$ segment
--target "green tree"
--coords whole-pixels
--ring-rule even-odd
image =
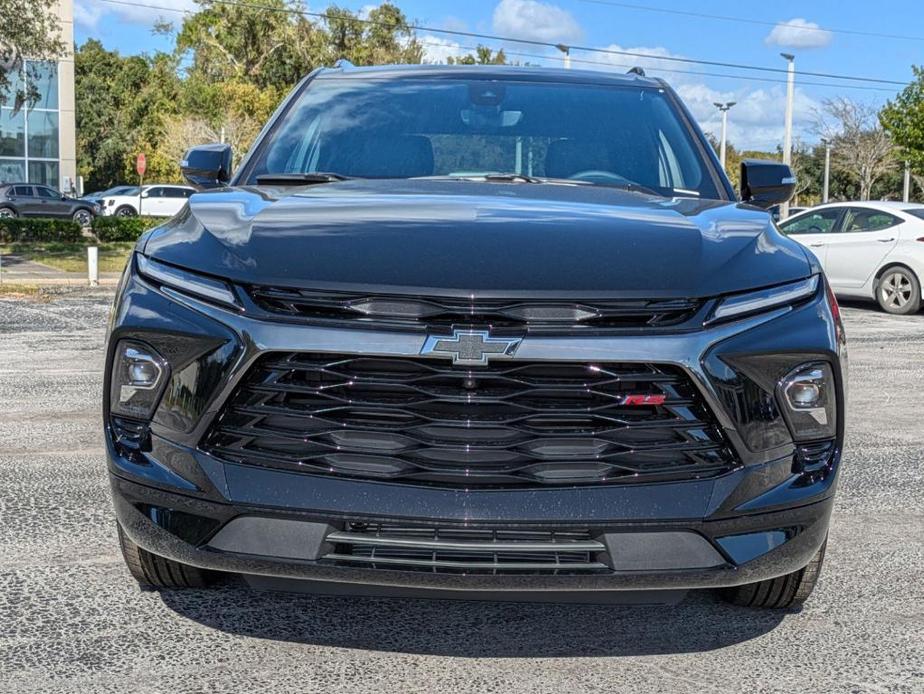
[[[98,40],[89,40],[75,52],[75,84],[78,168],[87,190],[109,187],[114,184],[135,180],[134,160],[139,151],[154,156],[157,145],[164,135],[165,119],[176,113],[180,88],[176,60],[172,55],[158,54],[153,57],[139,56],[123,57],[116,52],[105,49]],[[168,166],[152,157],[147,164],[152,176],[174,180],[178,174],[175,162]]]
[[[133,161],[140,150],[148,156],[148,178],[166,181],[180,180],[178,162],[187,147],[225,137],[240,157],[250,145],[283,96],[303,77],[316,68],[346,57],[355,64],[420,63],[423,51],[404,15],[395,5],[385,3],[370,11],[366,20],[348,10],[333,6],[316,22],[285,0],[242,0],[233,4],[209,0],[198,0],[199,11],[185,18],[177,30],[171,25],[158,25],[158,32],[175,36],[175,49],[171,54],[125,57],[104,49],[98,41],[87,41],[75,55],[76,73],[79,168],[89,189],[135,180]]]
[[[909,162],[921,187],[921,178],[924,174],[924,67],[913,65],[915,79],[883,107],[879,114],[880,121],[899,150],[898,155],[900,159]]]
[[[844,97],[826,99],[818,116],[817,132],[832,143],[832,166],[850,175],[858,184],[860,200],[870,200],[874,188],[895,166],[895,148],[889,134],[882,126],[877,111],[867,104],[858,103]]]
[[[476,49],[476,53],[455,58],[451,56],[447,59],[447,64],[472,65],[478,64],[483,65],[508,65],[506,56],[502,48],[495,52],[490,48],[479,44]]]
[[[274,64],[288,49],[291,23],[284,0],[244,0],[236,4],[217,3],[210,0],[199,0],[200,10],[184,19],[176,38],[176,52],[192,59],[189,73],[208,83],[234,79],[250,81],[260,86],[267,86],[275,76]]]
[[[60,35],[60,27],[56,0],[0,0],[0,105],[12,104],[17,109],[38,97],[35,87],[26,87],[25,84],[33,84],[34,80],[23,81],[16,76],[22,70],[23,58],[38,60],[57,58],[65,52],[66,46]],[[37,70],[37,66],[32,65],[29,70]]]

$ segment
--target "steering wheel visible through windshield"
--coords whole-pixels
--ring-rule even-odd
[[[505,174],[644,189],[666,196],[685,195],[717,199],[721,194],[694,136],[665,92],[652,86],[414,76],[384,79],[335,76],[318,76],[305,87],[260,145],[247,165],[242,182],[256,183],[259,176],[325,173],[364,178],[466,177]]]

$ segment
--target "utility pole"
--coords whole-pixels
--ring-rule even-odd
[[[571,69],[570,46],[563,44],[557,44],[556,48],[563,53],[563,63],[564,69]]]
[[[722,114],[722,122],[720,146],[720,161],[723,169],[726,169],[726,151],[727,129],[727,117],[728,111],[737,103],[732,101],[724,103],[714,102],[714,104]]]
[[[782,52],[780,55],[788,61],[787,76],[787,95],[785,115],[785,130],[783,148],[783,163],[790,166],[792,162],[792,129],[795,73],[794,61],[795,55]],[[789,217],[789,204],[788,201],[781,205],[780,216],[781,221]]]
[[[910,184],[911,176],[910,163],[906,160],[904,170],[903,193],[903,202],[908,203],[910,199]]]
[[[822,203],[828,203],[829,201],[830,164],[831,146],[831,142],[823,137],[821,141],[825,148],[825,158],[823,182],[823,188]]]

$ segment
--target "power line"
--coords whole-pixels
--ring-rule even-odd
[[[611,0],[575,0],[586,3],[611,6],[626,9],[697,18],[766,26],[788,25],[788,23],[726,15],[720,15],[658,7],[654,7]],[[813,27],[798,25],[793,25],[801,31],[809,31],[901,40],[914,41],[924,41],[924,36],[916,36],[875,32],[847,29],[824,28],[819,26]]]
[[[690,70],[683,70],[675,68],[649,67],[649,71],[714,77],[745,81],[755,81],[769,83],[786,84],[788,80],[774,78]],[[810,86],[894,93],[891,88],[839,84],[798,80],[799,86]],[[505,55],[535,59],[557,61],[557,57],[543,54],[528,53],[495,46],[485,46],[495,51],[503,50]],[[589,59],[572,58],[571,63],[594,65],[627,70],[637,66]],[[443,43],[421,39],[417,39],[421,45],[436,47],[448,47]],[[460,50],[474,52],[478,50],[478,46],[454,44]]]
[[[684,70],[673,68],[649,67],[645,70],[678,74],[684,74],[771,83],[786,84],[788,80],[774,78],[690,70]],[[796,80],[800,86],[810,86],[887,92],[894,93],[892,88],[830,83]],[[606,66],[607,67],[629,69],[636,66],[587,59],[571,58],[572,63]],[[503,49],[505,54],[513,56],[540,59],[555,60],[555,56],[519,52]],[[459,45],[460,49],[470,51],[478,50],[476,47],[464,46]],[[445,44],[417,40],[432,46],[444,46]]]
[[[787,73],[786,69],[672,56],[665,56],[613,49],[571,45],[570,50],[631,57],[652,60],[675,62],[771,73]],[[408,30],[435,33],[509,43],[517,43],[554,48],[558,48],[557,44],[537,40],[499,36],[475,32],[443,29],[414,24],[405,25]],[[322,13],[292,8],[282,8],[244,2],[237,0],[211,0],[212,3],[318,18],[326,21],[342,19]],[[804,71],[799,72],[804,76],[872,83],[906,86],[908,82],[866,77]],[[142,3],[129,0],[97,0],[98,2],[187,14],[189,10]],[[350,21],[376,26],[395,27],[395,24],[354,17]]]

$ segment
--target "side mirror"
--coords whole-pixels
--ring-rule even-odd
[[[742,201],[761,208],[766,209],[788,201],[794,194],[796,183],[796,179],[789,166],[778,162],[766,160],[743,160],[741,164],[740,174],[741,188],[740,192]]]
[[[143,191],[140,193],[140,197],[143,198],[148,198],[149,196],[149,191]]]
[[[230,181],[232,162],[232,147],[227,144],[207,144],[193,147],[187,151],[180,165],[183,176],[192,185],[201,189],[218,187],[226,184]]]

